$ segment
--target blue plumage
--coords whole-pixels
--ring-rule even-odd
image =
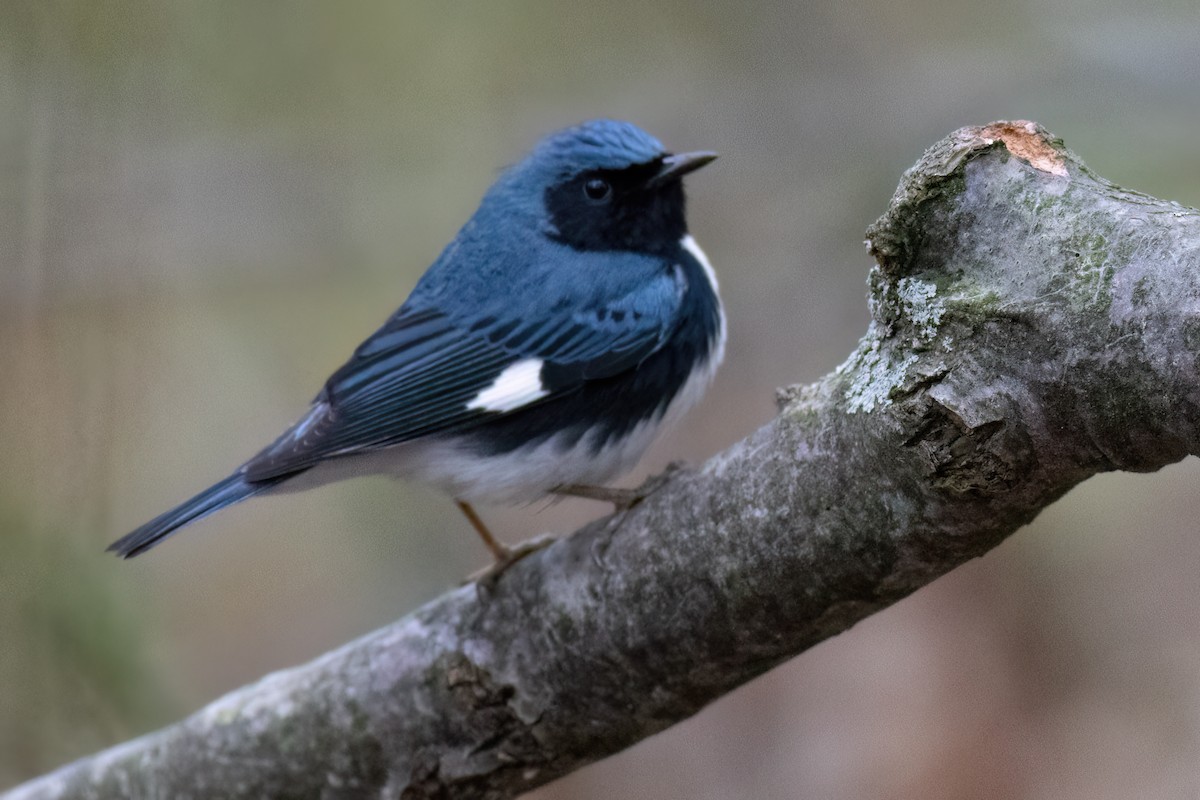
[[[181,526],[255,494],[304,488],[357,474],[384,472],[433,482],[462,500],[521,500],[608,480],[633,465],[662,423],[696,400],[722,357],[725,329],[713,271],[687,232],[681,177],[716,157],[707,153],[671,155],[655,139],[629,123],[601,119],[547,136],[526,158],[500,176],[467,223],[420,280],[403,306],[329,379],[306,416],[227,479],[116,542],[110,549],[127,558],[144,551]]]
[[[279,480],[271,480],[252,483],[246,481],[240,473],[234,473],[177,507],[160,515],[109,547],[123,557],[133,557],[150,548],[169,533],[229,506],[273,488]]]

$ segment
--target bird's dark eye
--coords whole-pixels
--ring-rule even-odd
[[[585,182],[583,187],[585,195],[589,200],[597,203],[606,201],[611,194],[611,185],[603,179],[599,178],[591,178]]]

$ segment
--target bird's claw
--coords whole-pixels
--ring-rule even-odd
[[[475,583],[480,590],[490,590],[494,588],[501,575],[518,562],[530,555],[548,546],[556,541],[554,536],[547,534],[542,534],[513,547],[504,546],[502,551],[494,561],[488,566],[471,574],[463,583]]]
[[[614,497],[610,499],[614,506],[614,513],[622,513],[630,510],[658,491],[666,485],[675,474],[683,470],[685,465],[681,462],[675,461],[668,464],[661,473],[648,477],[640,486],[633,489],[613,489]]]
[[[625,513],[636,506],[667,483],[673,475],[683,469],[682,462],[671,462],[660,474],[650,477],[640,486],[633,489],[575,484],[567,484],[557,487],[552,491],[561,495],[578,497],[611,503],[614,507],[614,513]]]
[[[625,511],[635,506],[665,486],[674,476],[685,468],[684,462],[674,461],[668,464],[661,473],[648,477],[638,488],[629,491],[636,495],[636,499],[626,508],[618,508],[619,511]]]

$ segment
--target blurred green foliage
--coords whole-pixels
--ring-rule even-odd
[[[0,503],[0,529],[5,541],[4,557],[0,562],[0,626],[5,644],[0,653],[0,782],[8,783],[52,767],[79,754],[137,734],[165,706],[171,706],[146,655],[147,643],[137,622],[135,589],[109,580],[94,571],[95,547],[52,530],[29,537],[29,520]]]

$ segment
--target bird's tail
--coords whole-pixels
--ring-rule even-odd
[[[175,508],[160,515],[110,545],[107,550],[123,558],[132,558],[153,547],[180,528],[210,514],[260,493],[274,486],[288,476],[262,481],[248,482],[238,473],[234,473]]]

